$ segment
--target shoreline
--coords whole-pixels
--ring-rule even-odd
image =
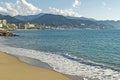
[[[16,56],[20,61],[30,64],[34,66],[38,66],[38,67],[51,70],[57,72],[57,71],[54,70],[49,64],[42,62],[39,60],[28,57],[22,56]],[[58,73],[62,74],[69,78],[71,79],[69,80],[99,80],[97,79],[91,79],[83,76],[71,75],[65,74],[58,72]],[[14,56],[14,55],[13,54],[13,56]]]
[[[26,56],[12,55],[12,54],[9,54],[5,52],[0,51],[0,55],[1,55],[1,53],[12,57],[18,60],[20,63],[23,63],[29,65],[30,66],[36,67],[42,69],[48,70],[46,71],[47,72],[47,71],[51,71],[61,75],[60,74],[66,78],[68,78],[68,79],[65,79],[65,80],[94,80],[83,76],[68,75],[68,74],[63,74],[63,73],[61,73],[54,70],[53,69],[51,66],[49,66],[49,64],[40,61],[41,60],[33,59],[33,58],[25,57]],[[54,80],[53,78],[52,80]],[[50,80],[50,79],[49,79]],[[64,79],[63,79],[64,80]]]
[[[12,80],[40,80],[40,79],[44,80],[42,79],[47,80],[72,80],[70,79],[64,75],[62,74],[49,69],[46,69],[44,68],[31,65],[20,60],[16,57],[13,55],[8,54],[4,52],[1,52],[0,50],[0,64],[1,62],[0,66],[1,64],[0,69],[0,79],[3,80],[9,80],[7,79]]]
[[[106,78],[105,80],[116,80],[120,78],[116,78],[119,77],[119,73],[115,71],[114,73],[111,69],[103,69],[99,67],[93,67],[93,66],[91,67],[91,66],[86,66],[87,65],[81,64],[78,66],[79,69],[77,69],[79,71],[79,70],[82,71],[83,69],[86,69],[83,71],[83,73],[81,73],[78,75],[76,76],[76,74],[75,75],[74,74],[72,75],[72,74],[67,73],[65,74],[65,72],[61,72],[59,70],[56,70],[55,69],[54,70],[52,69],[52,71],[59,73],[70,79],[70,80],[103,80],[103,77]],[[54,54],[51,54],[51,56],[48,56],[48,53],[46,53],[45,55],[41,54],[45,52],[38,52],[33,50],[29,50],[29,49],[23,49],[23,48],[14,48],[14,47],[5,46],[5,45],[1,44],[0,53],[2,51],[2,52],[5,52],[6,54],[11,55],[14,57],[15,56],[15,58],[20,59],[22,58],[24,61],[27,61],[28,60],[28,62],[26,64],[28,64],[28,65],[34,65],[32,63],[30,64],[30,63],[28,63],[29,61],[30,60],[33,61],[33,63],[35,62],[36,63],[36,59],[38,61],[38,64],[39,64],[39,62],[41,63],[43,61],[43,63],[42,66],[43,68],[46,68],[43,66],[44,63],[45,65],[51,65],[49,63],[46,62],[44,62],[44,60],[42,59],[47,58],[47,60],[51,60],[52,59],[54,61],[55,59],[54,59],[54,56],[53,56]],[[63,69],[60,70],[64,70],[64,68],[66,68],[66,70],[65,71],[67,71],[68,69],[72,69],[71,65],[73,65],[74,63],[68,66],[66,65],[61,67],[64,67]],[[60,62],[59,61],[58,62],[56,61],[55,62],[57,62],[57,63],[54,64],[59,64],[59,63],[63,63],[64,62],[64,58],[63,57],[61,58],[61,56],[57,56],[61,60]],[[95,74],[91,74],[90,72],[93,72],[96,71],[96,73]],[[106,75],[99,75],[99,73],[101,74],[101,73]],[[23,63],[23,61],[20,60],[18,60]],[[51,70],[51,69],[47,69],[47,70]],[[31,54],[34,54],[34,55],[31,55]],[[96,76],[94,77],[94,75],[96,75]],[[38,67],[37,65],[35,65],[36,66]],[[39,68],[41,67],[40,65]],[[96,73],[98,74],[97,76]],[[69,59],[67,59],[68,61]],[[90,75],[88,73],[90,73]],[[92,78],[91,76],[93,76]],[[104,76],[106,76],[106,77],[104,77]],[[106,77],[108,77],[107,79]],[[50,67],[50,66],[47,66]],[[24,54],[26,54],[24,55]],[[22,57],[20,58],[20,57]],[[91,69],[93,69],[91,70]],[[98,71],[98,70],[100,70]],[[84,73],[85,72],[85,74]],[[109,73],[109,72],[111,72]],[[56,56],[55,57],[56,57]],[[18,57],[19,57],[19,58]],[[48,58],[47,57],[48,57]],[[29,59],[28,59],[29,58]],[[66,59],[66,58],[65,58]],[[46,59],[45,60],[46,60]],[[61,66],[61,65],[60,66]],[[53,66],[52,66],[53,67]],[[89,70],[90,70],[90,71]],[[77,72],[77,71],[76,71]],[[113,77],[112,76],[113,76]],[[115,76],[115,77],[114,77]],[[99,77],[100,77],[100,78]],[[99,79],[98,79],[99,78]],[[49,79],[48,79],[49,80]],[[54,80],[54,79],[53,80]]]
[[[87,80],[85,79],[89,80],[93,80],[94,79],[87,78],[80,76],[70,75],[61,73],[54,70],[49,64],[42,62],[39,60],[27,57],[23,56],[16,56],[19,60],[28,64],[30,64],[34,66],[38,66],[38,67],[51,70],[64,75],[70,79],[71,80]],[[13,56],[14,56],[14,55],[13,54]]]
[[[14,57],[15,55],[15,59],[17,57],[17,59],[20,59],[18,57],[20,57],[21,56],[24,60],[25,58],[25,62],[27,58],[28,61],[27,64],[31,65],[33,64],[28,63],[29,61],[29,59],[34,62],[36,62],[36,60],[39,62],[41,62],[41,58],[46,57],[48,57],[43,55],[42,56],[42,52],[41,52],[41,56],[40,53],[34,55],[35,56],[31,55],[31,51],[33,53],[38,53],[35,51],[30,50],[30,51],[27,49],[21,50],[23,49],[19,48],[21,49],[17,48],[7,47],[2,45],[1,49],[0,50],[0,51],[4,52],[9,55],[12,55]],[[103,80],[101,76],[100,74],[100,78],[101,77],[100,79],[98,74],[96,77],[93,78],[89,76],[92,75],[93,76],[96,74],[90,74],[91,75],[87,74],[88,72],[89,74],[89,70],[90,70],[91,73],[91,70],[90,69],[93,68],[94,68],[94,70],[92,69],[93,73],[95,70],[101,70],[101,68],[97,67],[96,68],[88,66],[86,66],[79,65],[79,69],[81,72],[81,68],[83,70],[82,68],[86,69],[83,71],[86,72],[86,74],[82,73],[84,74],[80,73],[81,74],[77,76],[73,75],[66,74],[63,72],[56,71],[55,69],[53,70],[52,68],[52,71],[56,72],[65,76],[71,80]],[[97,71],[97,73],[103,73],[104,74],[105,72],[105,76],[107,75],[111,75],[109,77],[109,79],[104,79],[107,80],[115,80],[120,79],[116,77],[118,76],[119,78],[119,73],[117,72],[113,72],[112,70],[106,69],[101,71],[105,71],[103,72]],[[50,60],[54,58],[55,57],[51,58],[51,55],[50,58],[47,59],[51,59]],[[69,67],[69,69],[72,69],[72,67]],[[115,76],[115,78],[112,78],[112,76]],[[46,65],[50,65],[45,62],[46,63],[45,65],[48,64]],[[110,74],[113,73],[114,73],[114,75]],[[23,62],[21,60],[18,61]],[[3,48],[6,47],[6,49]],[[26,56],[27,54],[29,56]],[[110,79],[111,76],[112,79]],[[40,55],[39,57],[38,54]],[[60,58],[59,55],[58,57]],[[24,55],[25,53],[26,55]],[[62,62],[64,62],[63,60]],[[65,65],[64,67],[66,67]],[[87,67],[87,69],[85,68]],[[49,70],[48,68],[47,70]],[[20,53],[19,51],[20,50]],[[43,67],[44,69],[44,66]]]

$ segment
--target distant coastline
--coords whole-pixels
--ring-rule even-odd
[[[45,13],[41,15],[41,13],[37,15],[25,16],[21,16],[21,15],[10,17],[12,16],[6,15],[0,15],[0,21],[1,19],[0,26],[1,27],[3,27],[8,30],[24,29],[37,29],[44,30],[48,29],[51,30],[51,29],[55,30],[58,29],[56,30],[71,29],[88,29],[97,30],[110,29],[108,30],[115,29],[120,29],[119,27],[120,25],[120,21],[108,20],[97,20],[89,18],[83,17],[77,17],[65,16],[52,14],[48,14],[46,13],[45,15]]]

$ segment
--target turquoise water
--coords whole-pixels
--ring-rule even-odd
[[[14,33],[19,35],[21,36],[15,37],[6,37],[5,39],[5,43],[3,43],[13,47],[23,48],[35,50],[41,51],[48,52],[61,55],[65,57],[66,58],[80,62],[91,66],[98,65],[102,66],[103,68],[108,67],[116,70],[120,70],[120,31],[118,30],[27,30],[22,30],[18,31],[11,31]],[[67,56],[70,55],[72,56]],[[73,56],[75,57],[72,57]]]

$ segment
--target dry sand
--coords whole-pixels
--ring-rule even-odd
[[[70,79],[63,75],[57,72],[51,70],[38,67],[34,66],[31,65],[26,63],[22,62],[15,57],[2,52],[0,52],[0,80],[70,80]]]

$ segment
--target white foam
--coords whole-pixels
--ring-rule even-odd
[[[40,60],[43,62],[47,63],[57,71],[65,74],[74,75],[83,76],[94,79],[99,78],[97,79],[104,80],[119,80],[120,78],[120,72],[109,69],[103,69],[97,66],[91,66],[79,63],[75,61],[73,61],[69,59],[65,58],[62,56],[54,54],[42,52],[33,50],[25,49],[21,48],[17,48],[11,47],[4,45],[0,44],[0,51],[6,52],[13,55],[17,55],[29,57]]]

